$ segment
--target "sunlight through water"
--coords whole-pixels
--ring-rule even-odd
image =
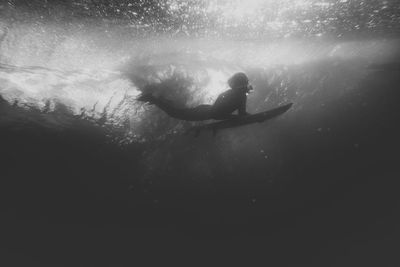
[[[399,7],[395,1],[385,1],[271,0],[219,0],[199,1],[165,0],[155,3],[147,1],[109,1],[108,6],[95,1],[78,1],[62,2],[37,1],[27,4],[15,0],[0,4],[0,93],[2,98],[14,105],[26,108],[35,108],[45,112],[54,112],[64,106],[63,112],[68,112],[73,116],[89,117],[115,127],[122,127],[124,132],[137,136],[145,136],[150,132],[160,131],[158,137],[185,127],[183,123],[167,119],[164,113],[134,100],[147,84],[160,83],[164,89],[156,92],[180,105],[193,106],[200,104],[212,104],[218,94],[227,89],[227,79],[238,70],[248,72],[255,86],[255,94],[248,96],[253,110],[262,110],[285,101],[304,101],[308,84],[317,83],[319,67],[309,67],[320,62],[328,62],[331,67],[329,76],[336,72],[335,67],[352,60],[357,67],[389,60],[397,47],[397,34],[400,24]],[[161,121],[169,123],[164,132],[158,126]],[[153,123],[145,122],[148,116],[152,117]],[[307,67],[310,73],[301,73]]]

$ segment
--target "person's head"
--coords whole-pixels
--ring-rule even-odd
[[[246,89],[248,92],[249,88],[249,80],[246,74],[242,72],[237,72],[239,73],[235,73],[228,81],[228,85],[233,89]]]

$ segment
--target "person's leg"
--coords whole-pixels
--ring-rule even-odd
[[[200,105],[193,108],[189,108],[185,110],[186,116],[187,117],[192,119],[189,120],[197,121],[201,120],[205,120],[212,119],[212,106],[203,104],[204,105]]]
[[[171,101],[164,99],[155,97],[150,93],[145,93],[147,94],[143,94],[136,98],[136,100],[148,103],[148,104],[155,105],[159,108],[161,109],[169,115],[173,117],[179,117],[180,112],[181,110],[180,109],[175,107]]]
[[[178,119],[192,121],[206,120],[212,118],[212,105],[200,105],[196,107],[192,108],[181,108],[175,107],[171,101],[164,99],[155,97],[150,94],[145,94],[138,97],[137,100],[150,103],[155,105],[159,108],[165,112],[170,116]]]

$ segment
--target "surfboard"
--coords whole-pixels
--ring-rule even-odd
[[[228,128],[232,128],[250,124],[255,123],[260,123],[274,118],[286,112],[292,107],[293,103],[289,103],[282,106],[258,113],[244,116],[239,116],[235,118],[205,124],[194,126],[188,129],[186,133],[194,133],[195,137],[199,136],[202,131],[212,131],[213,135],[216,135],[217,131]]]

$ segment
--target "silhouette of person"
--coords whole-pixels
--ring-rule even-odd
[[[140,95],[136,100],[155,105],[172,117],[183,120],[192,121],[208,120],[209,119],[222,120],[229,119],[250,114],[246,112],[246,107],[247,95],[250,90],[252,90],[252,86],[249,84],[249,80],[245,73],[241,72],[234,74],[228,81],[228,85],[232,88],[220,94],[213,105],[202,105],[192,108],[181,108],[177,107],[169,100],[154,96],[150,93]],[[237,115],[232,114],[235,110],[239,111]]]

